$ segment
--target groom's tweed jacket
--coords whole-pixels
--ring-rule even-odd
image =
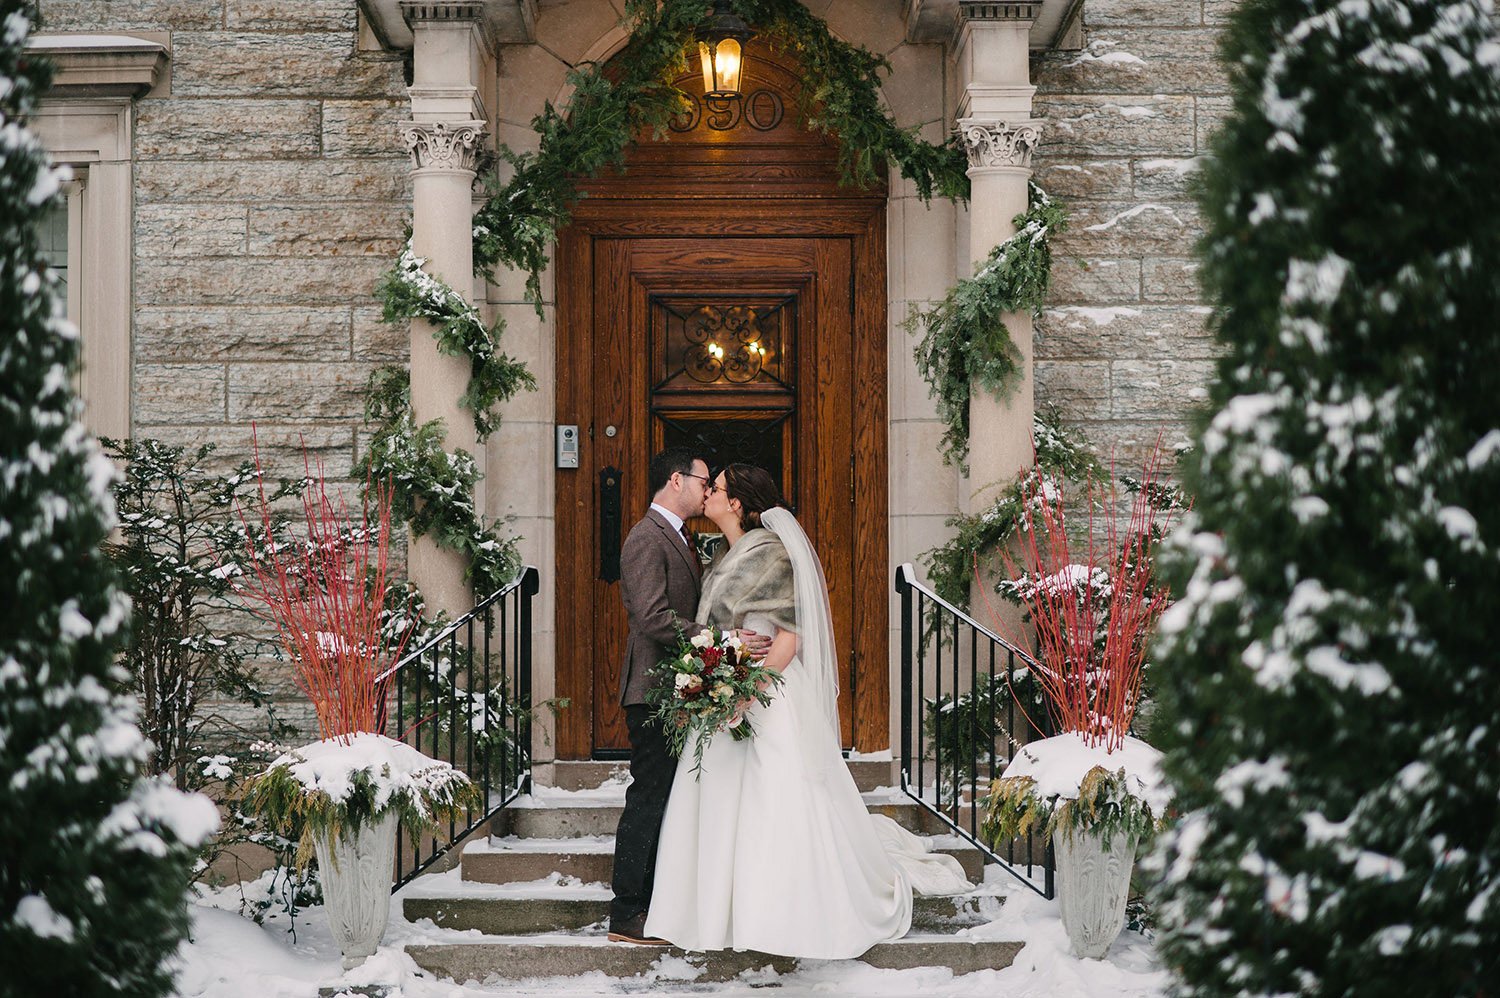
[[[679,629],[689,637],[705,629],[693,621],[699,597],[699,579],[684,537],[653,509],[630,531],[620,553],[620,593],[626,610],[628,630],[619,684],[621,706],[646,703],[646,693],[660,681],[651,671],[677,647]]]

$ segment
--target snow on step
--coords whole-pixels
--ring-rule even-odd
[[[683,977],[698,983],[733,980],[744,973],[769,969],[781,975],[797,970],[801,960],[747,951],[689,953],[674,947],[650,947],[608,942],[603,935],[591,937],[559,935],[542,937],[526,936],[447,944],[413,944],[406,951],[422,969],[457,982],[521,981],[526,979],[569,977],[600,971],[613,978],[632,977],[679,964]],[[864,964],[883,969],[905,969],[928,966],[950,967],[955,974],[1008,967],[1022,947],[1022,942],[956,939],[951,936],[911,936],[895,942],[879,944],[854,961],[808,961],[809,965]]]
[[[586,882],[607,883],[612,880],[614,840],[612,835],[581,836],[569,838],[532,838],[512,836],[473,839],[463,847],[461,870],[464,882],[499,883],[535,881],[556,873]],[[983,880],[984,856],[958,835],[932,835],[933,850],[951,855],[961,863],[968,878],[977,884]]]
[[[423,884],[418,880],[403,896],[402,914],[408,922],[430,919],[436,927],[461,931],[474,930],[494,937],[577,930],[594,925],[602,929],[607,919],[612,892],[604,884],[588,884],[556,875],[530,883],[492,884],[465,884],[457,891],[453,883]],[[991,922],[1000,916],[1002,900],[994,888],[978,887],[968,895],[920,897],[914,898],[912,925],[915,932],[950,932]]]
[[[540,787],[533,794],[521,797],[494,818],[492,825],[497,835],[530,838],[569,838],[613,835],[624,804],[624,787],[608,787],[585,791],[569,791]],[[887,815],[920,834],[940,834],[948,831],[947,827],[899,791],[884,787],[861,794],[866,806],[873,812]],[[959,808],[958,819],[963,827],[978,827],[983,815],[983,804],[976,810],[973,804]]]

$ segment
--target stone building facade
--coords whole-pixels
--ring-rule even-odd
[[[182,443],[216,442],[226,464],[249,455],[252,422],[270,471],[300,471],[302,446],[339,477],[366,445],[361,389],[372,367],[392,361],[422,365],[423,336],[382,324],[371,290],[399,250],[414,209],[413,158],[398,126],[462,89],[463,110],[484,123],[484,144],[534,149],[529,122],[545,103],[565,100],[567,67],[612,56],[625,42],[620,0],[489,0],[441,5],[388,0],[41,0],[44,46],[63,70],[39,124],[50,150],[79,169],[77,272],[87,288],[115,260],[116,278],[76,308],[97,377],[84,388],[97,429]],[[1215,120],[1226,111],[1225,77],[1215,58],[1216,37],[1230,0],[1084,0],[1080,3],[983,4],[967,0],[807,0],[838,36],[886,55],[894,68],[882,92],[897,121],[936,142],[979,113],[1040,124],[1040,140],[1028,164],[1036,180],[1070,209],[1070,229],[1055,241],[1053,300],[1031,333],[1023,317],[1016,331],[1032,356],[1025,391],[990,414],[976,413],[972,479],[943,463],[936,445],[943,434],[900,321],[939,297],[1005,234],[1028,163],[1018,161],[970,206],[920,201],[910,183],[893,174],[885,209],[886,425],[885,601],[892,570],[946,538],[945,518],[974,505],[1025,449],[1031,404],[1056,406],[1100,448],[1130,459],[1163,428],[1174,443],[1211,372],[1212,346],[1190,256],[1200,228],[1188,188]],[[537,697],[559,693],[550,665],[561,607],[551,585],[559,525],[553,447],[557,414],[555,275],[545,280],[542,319],[522,299],[521,277],[502,273],[495,283],[473,282],[474,299],[509,322],[502,347],[536,373],[541,388],[506,404],[503,425],[479,455],[488,476],[481,495],[489,516],[510,517],[525,559],[543,572],[537,630]],[[423,30],[454,26],[467,59],[448,82],[438,81]],[[110,149],[80,141],[78,123],[93,114],[113,129]],[[1006,66],[975,64],[976,53],[1003,51]]]

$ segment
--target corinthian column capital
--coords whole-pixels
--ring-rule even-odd
[[[1006,121],[965,118],[958,121],[957,128],[967,152],[970,169],[1004,167],[1029,168],[1032,155],[1040,140],[1041,134],[1040,121],[1028,120],[1012,123]]]
[[[484,121],[456,121],[400,122],[399,127],[402,140],[410,152],[414,170],[432,169],[476,172],[482,150],[482,140],[487,131]]]

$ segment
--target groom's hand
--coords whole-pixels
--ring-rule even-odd
[[[762,659],[768,654],[772,644],[772,640],[770,636],[760,634],[754,631],[742,628],[738,630],[737,634],[740,640],[745,646],[746,653],[753,659]]]

